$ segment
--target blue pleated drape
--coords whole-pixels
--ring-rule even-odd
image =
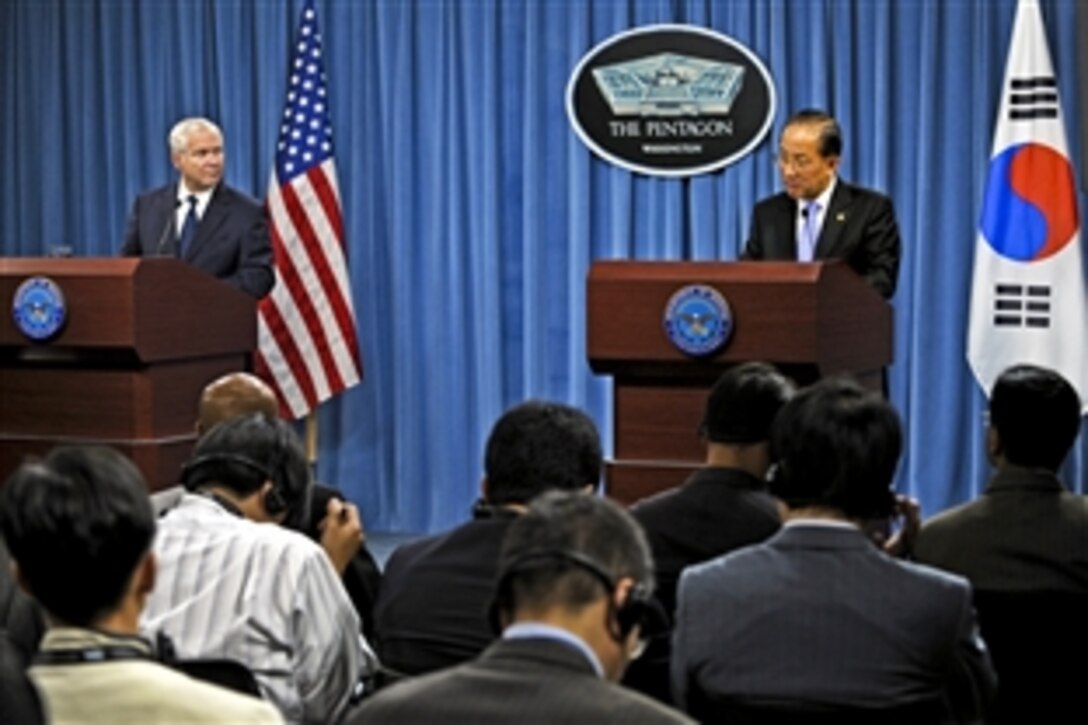
[[[320,410],[320,477],[341,487],[363,507],[371,530],[434,531],[464,518],[479,486],[482,447],[490,425],[505,407],[528,397],[553,398],[584,406],[611,437],[609,381],[590,374],[585,358],[585,277],[593,259],[735,259],[744,241],[752,204],[778,188],[773,155],[780,120],[797,107],[824,106],[840,117],[847,141],[842,176],[888,192],[896,203],[905,249],[895,308],[895,360],[890,376],[892,399],[906,421],[907,443],[898,486],[921,498],[927,514],[975,495],[987,478],[981,423],[985,402],[965,362],[967,304],[979,206],[1015,4],[1013,0],[464,0],[319,0],[352,283],[366,370],[365,383]],[[0,15],[0,253],[37,256],[67,245],[79,256],[113,255],[119,247],[127,208],[137,191],[172,178],[164,137],[173,121],[191,113],[212,116],[226,131],[228,181],[260,197],[265,193],[285,87],[288,53],[301,1],[2,0]],[[774,133],[752,155],[719,173],[687,180],[648,178],[608,165],[582,146],[564,116],[564,90],[571,70],[583,53],[615,32],[662,21],[713,27],[749,46],[770,67],[780,106]],[[1042,1],[1074,158],[1081,159],[1077,94],[1088,78],[1076,78],[1076,0]],[[1082,492],[1088,469],[1088,436],[1082,435],[1063,473]]]

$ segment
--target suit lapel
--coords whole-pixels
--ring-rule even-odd
[[[205,211],[197,227],[196,235],[186,254],[186,260],[193,260],[200,249],[212,239],[218,227],[226,221],[230,212],[231,203],[229,198],[223,190],[223,186],[221,182],[214,192]]]
[[[784,247],[782,255],[768,258],[777,258],[795,260],[797,256],[796,222],[797,214],[797,202],[783,192],[779,197],[780,211],[772,217],[775,228],[772,238],[784,240]]]
[[[825,259],[837,256],[833,254],[850,217],[850,209],[853,195],[848,185],[840,179],[837,183],[825,215],[815,254],[815,259]]]

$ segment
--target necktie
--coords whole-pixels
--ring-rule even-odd
[[[818,240],[818,215],[820,207],[816,201],[809,201],[804,208],[800,236],[798,241],[797,256],[798,261],[805,262],[813,261]]]
[[[187,200],[189,207],[187,214],[184,220],[178,240],[178,256],[184,258],[196,234],[198,220],[196,212],[197,198],[195,195],[190,195]]]

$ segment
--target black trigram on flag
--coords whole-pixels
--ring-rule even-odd
[[[995,285],[994,306],[994,325],[1000,327],[1023,327],[1050,328],[1051,287],[1043,285],[1031,285],[999,283]]]
[[[1046,118],[1050,119],[1058,117],[1058,99],[1056,78],[1051,77],[1012,77],[1009,92],[1009,120],[1014,121]]]

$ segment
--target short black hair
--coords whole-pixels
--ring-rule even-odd
[[[877,394],[864,390],[855,382],[842,377],[823,380],[800,392],[781,410],[772,427],[770,453],[773,467],[769,476],[769,491],[792,508],[823,506],[838,510],[850,518],[864,519],[890,516],[894,509],[895,497],[891,488],[902,445],[899,419],[891,405]]]
[[[71,626],[88,627],[117,608],[136,568],[151,546],[156,525],[144,479],[134,465],[118,451],[105,447],[75,446],[54,448],[43,460],[24,463],[9,477],[0,496],[0,530],[35,599],[55,618]]]
[[[1056,472],[1076,439],[1080,429],[1082,404],[1075,390],[1067,380],[1055,371],[1032,365],[1023,364],[1010,367],[999,376],[991,391],[989,411],[991,426],[997,431],[1005,458],[1009,463],[1017,466],[1043,468]]]
[[[578,558],[591,560],[614,582],[628,576],[649,591],[653,588],[653,564],[651,550],[641,527],[626,510],[608,499],[567,491],[549,491],[533,500],[526,513],[516,518],[510,525],[505,536],[500,555],[498,605],[503,612],[511,614],[524,607],[560,607],[573,610],[589,605],[609,593],[600,579],[572,560]]]
[[[841,156],[843,148],[843,137],[841,127],[835,118],[825,111],[817,109],[808,108],[797,111],[788,118],[784,128],[794,125],[821,125],[821,133],[818,151],[824,158]]]
[[[743,444],[768,441],[771,425],[780,408],[794,395],[794,385],[771,365],[759,362],[750,362],[735,366],[725,371],[717,380],[708,397],[700,432],[709,442]]]
[[[493,427],[486,445],[485,462],[489,505],[500,505],[512,503],[525,504],[544,491],[552,489],[575,490],[599,483],[602,464],[601,445],[597,429],[592,420],[580,410],[560,403],[540,401],[528,401],[512,408],[502,415]]]
[[[271,481],[274,489],[287,507],[288,517],[286,525],[302,529],[309,517],[309,503],[312,480],[310,468],[298,436],[286,421],[263,414],[255,414],[225,421],[216,425],[199,440],[191,458],[183,470],[183,483],[190,492],[214,484],[223,486],[244,497],[258,490],[267,481]]]

